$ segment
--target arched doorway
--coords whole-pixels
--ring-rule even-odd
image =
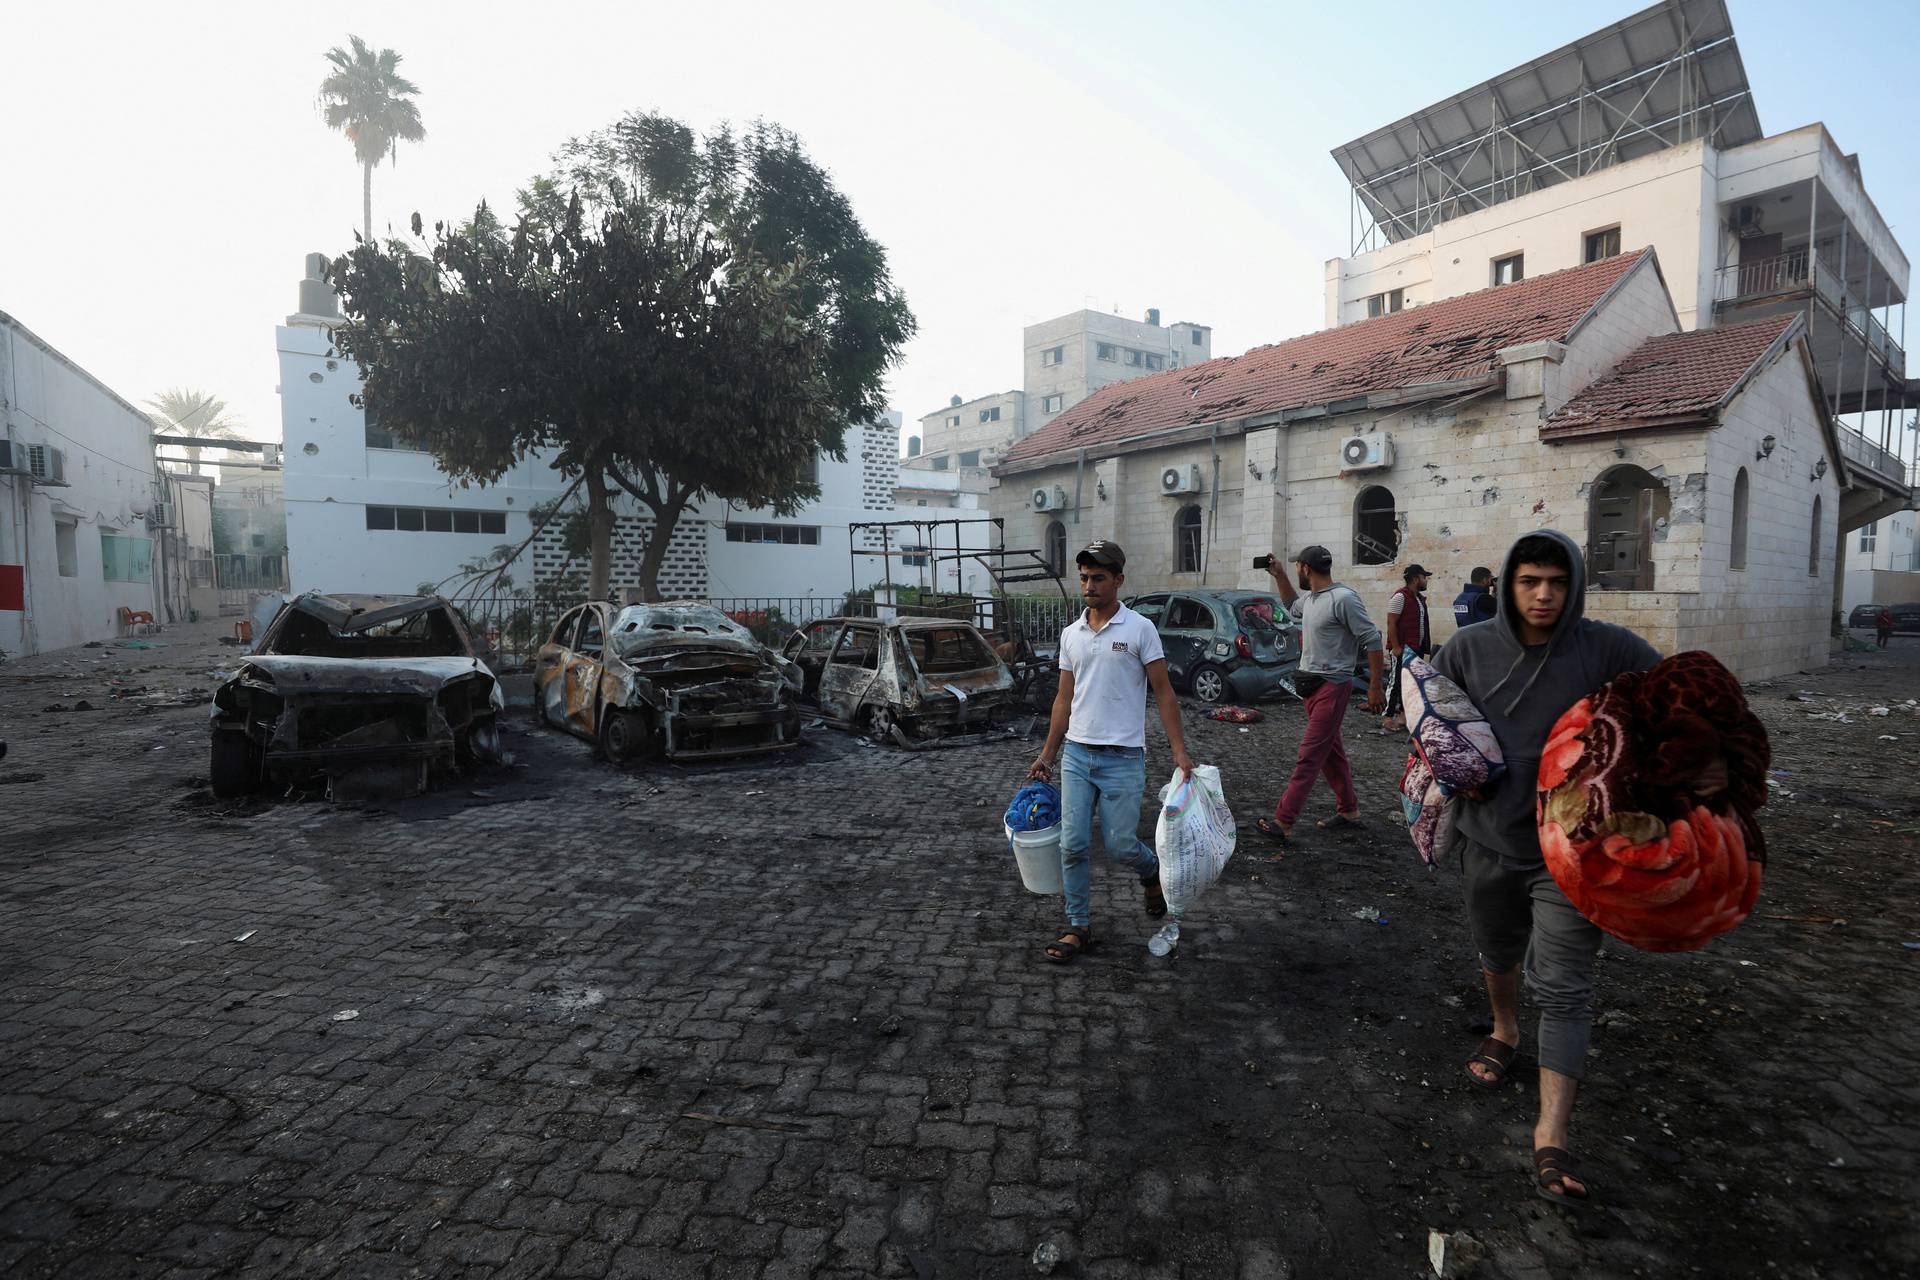
[[[1588,568],[1592,587],[1604,590],[1655,590],[1654,539],[1656,530],[1664,528],[1670,512],[1670,497],[1665,484],[1641,467],[1625,463],[1605,470],[1595,481],[1591,490],[1588,524]]]

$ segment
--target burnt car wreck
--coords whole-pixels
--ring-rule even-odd
[[[804,673],[803,697],[828,724],[911,749],[921,749],[996,725],[1011,711],[1015,700],[1015,677],[972,623],[942,618],[903,617],[890,620],[862,617],[837,617],[815,621],[788,639],[783,651]]]
[[[213,697],[210,778],[216,796],[246,795],[268,781],[295,787],[323,778],[333,797],[410,794],[426,790],[431,776],[500,760],[498,718],[505,704],[497,679],[482,660],[462,614],[443,597],[359,597],[307,593],[285,604],[265,630],[258,645]]]
[[[747,628],[706,603],[688,602],[631,605],[620,609],[595,601],[565,614],[535,658],[536,705],[544,722],[593,741],[609,760],[718,758],[789,749],[799,741],[801,720],[798,703],[800,670],[759,644]]]

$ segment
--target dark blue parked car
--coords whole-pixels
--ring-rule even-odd
[[[1128,600],[1128,606],[1153,622],[1160,636],[1173,686],[1204,703],[1267,700],[1291,693],[1290,681],[1299,660],[1298,630],[1275,594],[1232,590],[1194,590],[1152,593]]]

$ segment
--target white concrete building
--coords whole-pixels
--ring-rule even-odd
[[[1705,328],[1796,312],[1805,318],[1808,347],[1832,412],[1850,430],[1841,441],[1855,470],[1880,480],[1882,503],[1851,500],[1842,527],[1852,528],[1909,493],[1902,411],[1920,400],[1903,367],[1908,260],[1866,190],[1860,157],[1843,151],[1821,123],[1764,136],[1723,0],[1666,0],[1591,35],[1337,148],[1332,154],[1352,183],[1352,253],[1325,264],[1325,322],[1347,324],[1650,246],[1656,248],[1682,329]]]
[[[1162,326],[1158,309],[1151,309],[1143,322],[1093,310],[1081,310],[1023,328],[1023,387],[970,400],[954,396],[947,407],[922,416],[919,436],[909,438],[903,466],[911,470],[960,471],[965,489],[984,494],[991,484],[988,472],[1012,446],[1103,386],[1211,359],[1212,328],[1184,321]]]
[[[1588,550],[1591,616],[1631,626],[1665,652],[1706,647],[1748,680],[1825,663],[1847,466],[1811,362],[1803,318],[1791,314],[1695,333],[1682,330],[1651,249],[1255,349],[1101,392],[1011,449],[988,505],[1005,520],[1007,544],[1070,549],[1097,537],[1114,537],[1127,549],[1129,593],[1270,585],[1252,558],[1320,542],[1335,552],[1335,573],[1380,611],[1416,560],[1439,578],[1438,599],[1450,598],[1475,564],[1496,564],[1515,537],[1542,525],[1562,529]],[[1435,608],[1436,640],[1451,633],[1450,612]]]
[[[185,621],[185,614],[168,614],[155,567],[155,545],[147,523],[164,501],[150,437],[154,426],[145,414],[6,313],[0,311],[0,651],[10,655],[32,654],[116,636],[122,609],[153,615],[157,621]]]
[[[1920,548],[1917,544],[1916,515],[1911,511],[1903,511],[1872,521],[1845,536],[1845,567],[1841,606],[1845,617],[1862,604],[1920,603]]]
[[[310,255],[301,290],[302,309],[277,329],[283,420],[286,531],[290,589],[400,594],[446,580],[505,545],[518,546],[532,535],[531,510],[562,497],[570,483],[538,456],[523,459],[495,485],[463,485],[442,472],[431,455],[411,448],[375,423],[352,401],[361,386],[356,366],[331,352],[329,330],[341,322],[320,255]],[[879,558],[867,551],[876,538],[850,540],[849,525],[892,517],[901,417],[890,410],[889,421],[849,429],[844,460],[820,458],[821,497],[791,518],[710,501],[684,514],[672,533],[658,585],[668,597],[842,598],[852,582],[864,587],[879,576]],[[543,529],[508,571],[518,590],[571,573],[585,583],[587,565],[566,552],[558,521]],[[652,519],[621,499],[613,541],[611,593],[634,586]]]

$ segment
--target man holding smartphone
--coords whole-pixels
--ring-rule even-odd
[[[1317,824],[1329,830],[1359,823],[1359,804],[1341,734],[1359,654],[1366,652],[1370,677],[1367,711],[1377,716],[1385,705],[1383,640],[1356,591],[1331,579],[1332,557],[1327,548],[1316,544],[1305,547],[1293,558],[1290,575],[1271,554],[1254,562],[1269,573],[1301,633],[1301,655],[1294,682],[1308,716],[1293,773],[1271,819],[1261,818],[1255,826],[1263,834],[1285,846],[1317,778],[1324,776],[1335,795],[1336,815]]]

